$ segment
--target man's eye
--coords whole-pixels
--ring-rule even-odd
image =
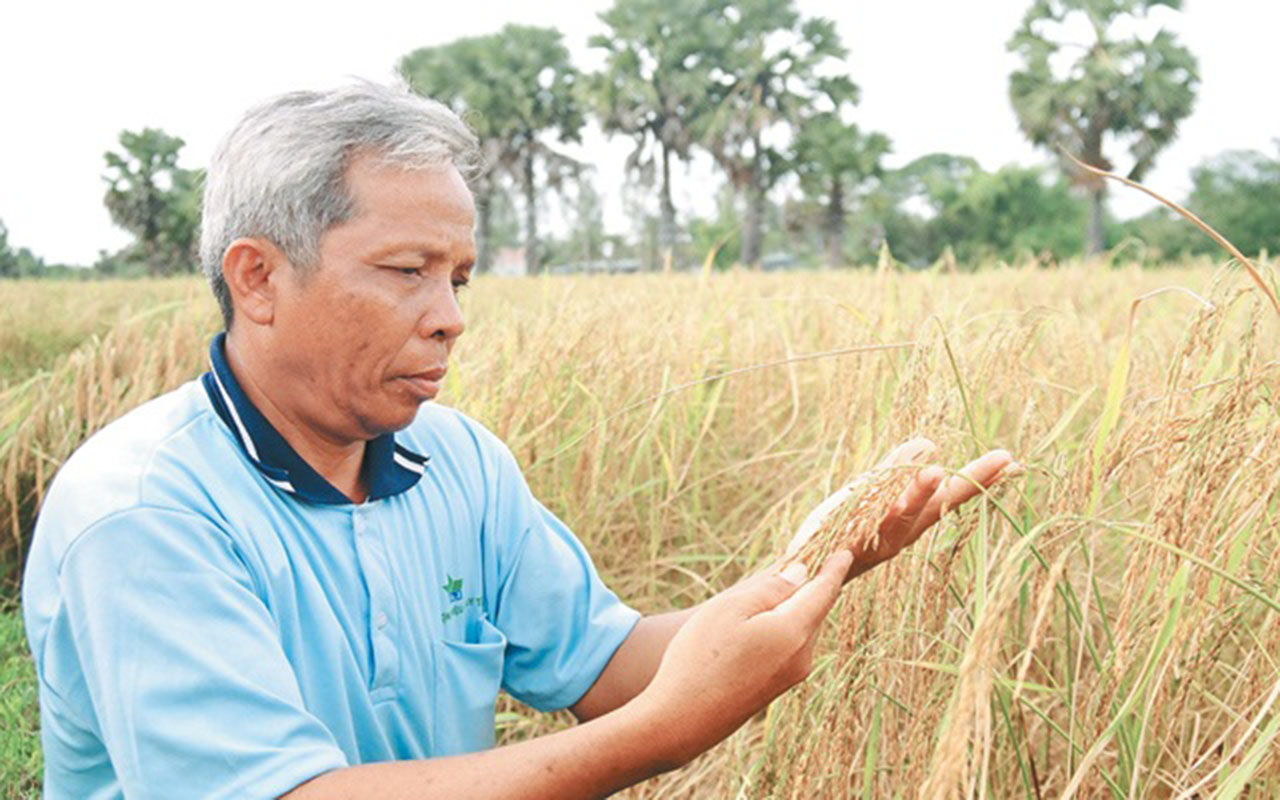
[[[409,267],[387,264],[378,264],[377,267],[393,272],[398,273],[404,276],[411,277],[420,275],[420,268],[416,267]]]
[[[456,292],[460,291],[469,285],[469,279],[454,279],[452,282],[453,289]]]

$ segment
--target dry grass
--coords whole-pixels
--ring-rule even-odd
[[[197,282],[189,280],[95,280],[91,281],[49,280],[6,280],[0,286],[0,363],[0,390],[39,371],[51,368],[69,351],[96,335],[102,335],[139,314],[154,313],[156,309],[184,303],[204,303],[207,290]]]
[[[92,335],[48,370],[40,371],[0,390],[0,524],[8,535],[0,539],[0,565],[7,568],[0,580],[12,584],[20,554],[24,552],[43,492],[59,465],[89,435],[134,406],[176,386],[203,370],[207,359],[207,339],[217,320],[212,303],[201,296],[199,301],[172,301],[157,307],[153,313],[135,313],[101,336]],[[194,299],[192,282],[178,285]]]
[[[632,797],[1271,797],[1279,793],[1280,575],[1280,429],[1277,319],[1239,272],[1070,269],[995,269],[972,275],[869,273],[740,274],[480,280],[467,299],[470,326],[441,399],[481,419],[511,445],[537,494],[577,530],[618,593],[647,612],[696,603],[777,553],[812,505],[904,438],[929,435],[953,465],[996,445],[1010,449],[1028,471],[991,497],[953,515],[907,553],[850,584],[835,614],[813,678],[689,768],[631,790]],[[39,489],[76,442],[124,408],[200,372],[214,314],[207,303],[196,313],[166,313],[121,327],[79,350],[45,376],[5,394],[0,425],[0,507],[14,552]],[[508,738],[537,734],[565,722],[507,705],[500,721]],[[906,345],[803,360],[800,355],[887,343]],[[1175,292],[1151,293],[1167,284],[1191,288],[1211,305]]]

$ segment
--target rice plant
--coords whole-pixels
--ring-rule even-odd
[[[994,446],[1010,449],[1026,470],[944,521],[903,555],[850,583],[829,624],[811,679],[694,764],[629,791],[630,797],[1270,797],[1280,793],[1280,588],[1280,342],[1278,318],[1258,288],[1237,269],[992,268],[972,274],[901,272],[891,266],[874,271],[478,279],[464,299],[469,323],[440,399],[482,420],[512,447],[537,495],[577,531],[615,591],[645,612],[688,606],[773,561],[821,498],[871,468],[895,443],[920,435],[938,442],[942,464],[957,465]],[[98,330],[42,372],[12,380],[0,396],[0,504],[6,560],[17,564],[42,490],[63,458],[83,439],[122,411],[201,372],[216,316],[191,280],[190,301]],[[568,723],[503,701],[498,722],[505,740],[537,735]]]

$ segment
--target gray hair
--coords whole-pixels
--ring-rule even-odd
[[[356,208],[344,179],[351,157],[364,151],[395,165],[419,170],[453,164],[467,179],[473,176],[480,159],[476,138],[456,114],[442,104],[411,93],[408,89],[363,82],[334,90],[291,92],[271,99],[249,110],[215,150],[205,180],[200,241],[200,262],[229,329],[232,317],[231,297],[222,270],[224,252],[236,238],[260,236],[277,245],[294,266],[306,269],[315,265],[323,232],[351,218]]]

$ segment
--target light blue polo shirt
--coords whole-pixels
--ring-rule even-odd
[[[127,414],[95,435],[68,460],[53,482],[38,520],[22,587],[25,622],[39,680],[47,798],[276,797],[313,776],[344,765],[448,755],[486,748],[494,742],[494,703],[500,687],[539,710],[566,708],[585,694],[640,616],[604,586],[582,546],[561,522],[533,498],[510,452],[491,433],[459,412],[428,402],[406,430],[370,442],[363,462],[371,499],[355,506],[304,463],[245,397],[227,366],[220,335],[211,346],[212,372]]]

